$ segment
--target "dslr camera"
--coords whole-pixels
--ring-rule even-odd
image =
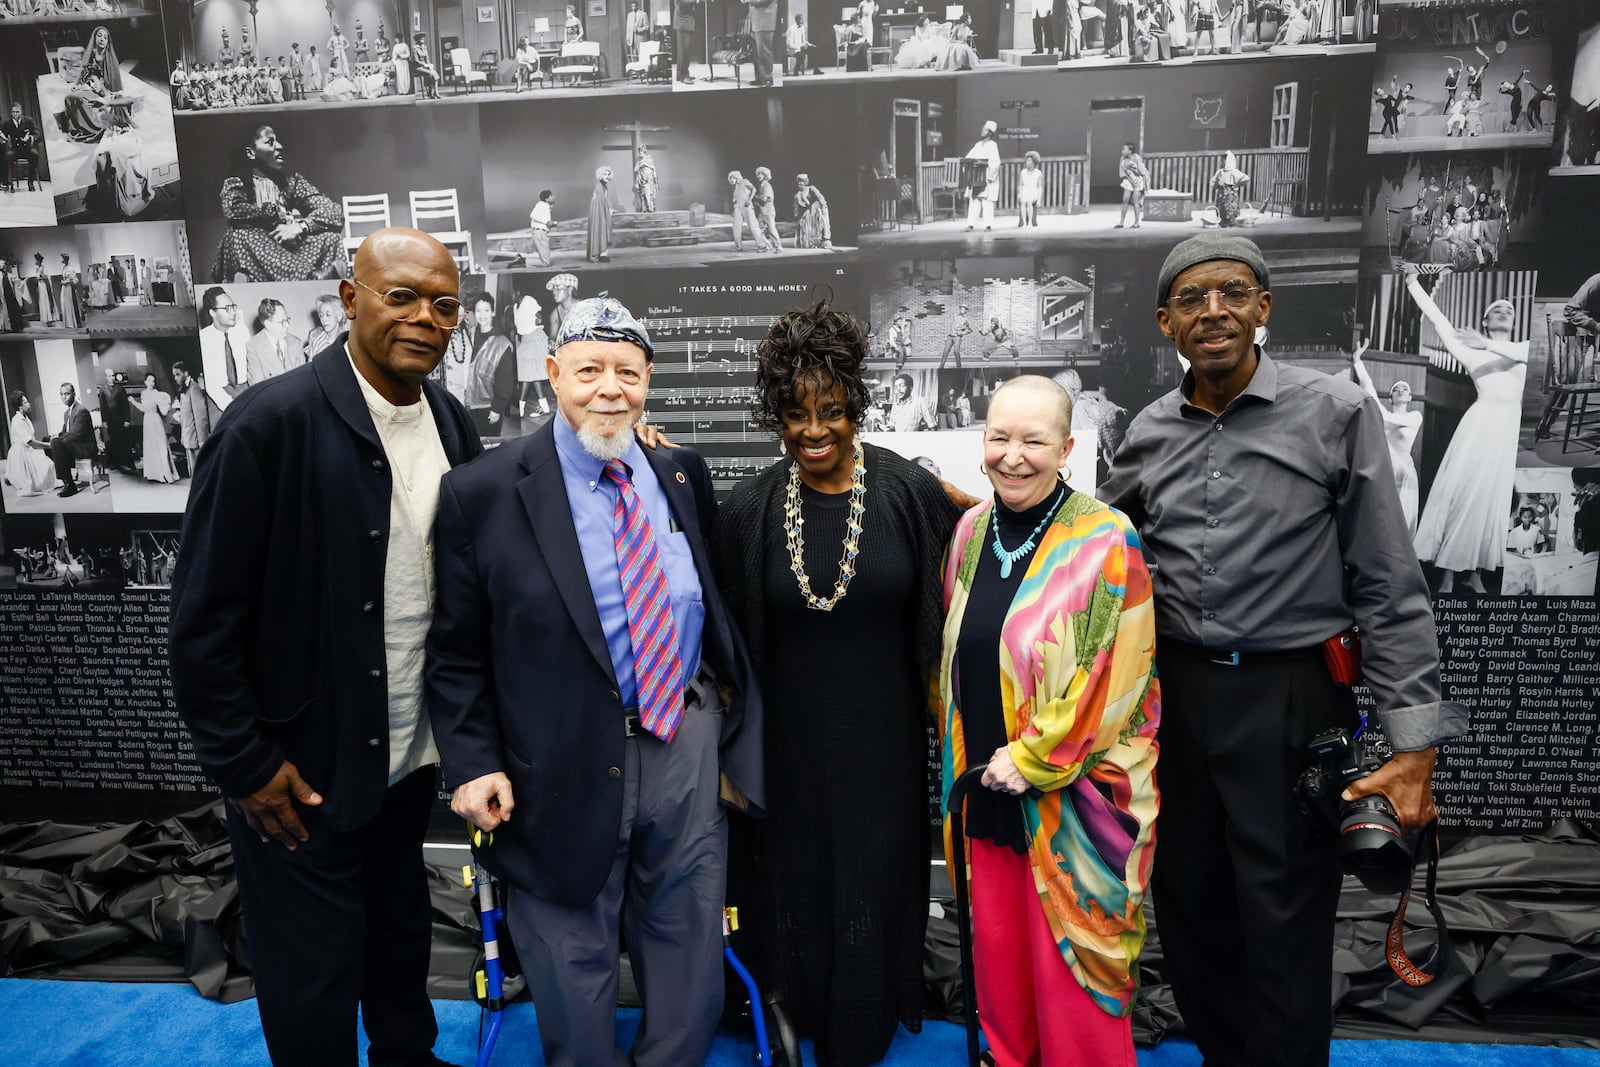
[[[1400,893],[1410,886],[1414,860],[1413,843],[1405,837],[1393,806],[1381,793],[1347,802],[1340,796],[1347,785],[1372,773],[1386,762],[1387,755],[1376,745],[1353,741],[1346,728],[1334,728],[1315,736],[1307,746],[1308,764],[1297,781],[1297,798],[1300,808],[1321,832],[1336,839],[1339,864],[1344,871],[1357,877],[1369,891],[1381,895]]]

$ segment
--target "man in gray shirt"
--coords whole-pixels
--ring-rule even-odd
[[[1600,334],[1600,274],[1595,274],[1589,278],[1565,306],[1564,317],[1567,322],[1592,334]]]
[[[1204,233],[1180,244],[1167,258],[1158,280],[1157,322],[1191,365],[1181,385],[1135,418],[1100,494],[1138,527],[1150,562],[1157,615],[1157,657],[1164,695],[1159,840],[1153,873],[1156,911],[1171,984],[1191,1035],[1209,1063],[1282,1067],[1327,1064],[1332,1026],[1332,929],[1340,883],[1333,843],[1318,836],[1297,809],[1293,790],[1312,736],[1338,725],[1354,730],[1360,721],[1352,690],[1335,684],[1321,656],[1321,643],[1354,625],[1360,627],[1366,679],[1396,757],[1345,795],[1386,794],[1407,830],[1418,830],[1436,815],[1430,788],[1436,743],[1466,732],[1466,708],[1440,699],[1437,635],[1427,591],[1396,493],[1378,408],[1355,384],[1271,359],[1253,344],[1272,307],[1268,269],[1255,243],[1240,237]]]

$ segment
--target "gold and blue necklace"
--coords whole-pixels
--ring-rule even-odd
[[[1022,544],[1014,550],[1005,550],[1002,545],[999,532],[1000,516],[997,510],[992,516],[991,528],[992,532],[992,551],[1000,563],[1000,576],[1004,581],[1010,578],[1014,564],[1028,555],[1036,546],[1036,539],[1058,510],[1066,492],[1064,485],[1058,492],[1055,500],[1047,510],[1044,516]]]

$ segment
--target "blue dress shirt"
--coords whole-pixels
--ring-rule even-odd
[[[619,490],[611,478],[603,475],[604,462],[587,452],[563,416],[554,418],[554,434],[567,500],[624,707],[637,706],[637,689],[626,607],[616,555],[613,517]],[[686,534],[679,531],[667,497],[636,439],[621,460],[630,470],[634,489],[643,504],[658,550],[658,557],[668,585],[679,642],[685,688],[698,671],[706,612],[698,573]]]

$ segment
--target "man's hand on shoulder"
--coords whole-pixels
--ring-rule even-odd
[[[514,804],[511,783],[503,772],[495,771],[459,785],[454,790],[451,802],[451,812],[469,821],[483,831],[492,831],[510,819]]]
[[[323,798],[301,778],[295,765],[285,759],[271,780],[250,796],[229,799],[244,816],[248,824],[265,843],[269,838],[275,839],[291,851],[296,850],[299,844],[310,838],[295,809],[296,802],[310,806],[322,805]]]
[[[1416,833],[1438,816],[1431,791],[1431,778],[1437,751],[1431,747],[1423,750],[1396,753],[1392,759],[1369,776],[1351,783],[1343,793],[1343,798],[1348,801],[1382,792],[1395,809],[1405,833]]]
[[[939,482],[946,496],[958,507],[965,511],[983,502],[981,498],[973,496],[941,477]]]

